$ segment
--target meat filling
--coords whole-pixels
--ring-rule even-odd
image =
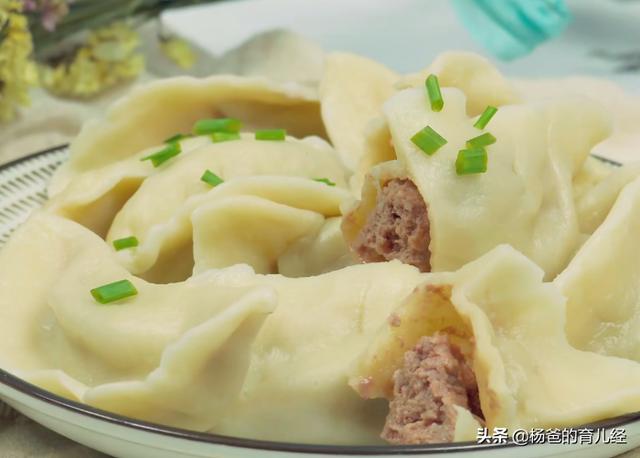
[[[414,348],[405,354],[403,367],[397,370],[394,375],[394,397],[390,404],[390,410],[381,437],[392,444],[418,444],[451,442],[454,438],[456,417],[455,405],[465,408],[478,417],[482,418],[477,385],[474,373],[457,346],[451,343],[448,336],[443,334],[438,334],[428,337],[423,337]]]
[[[375,209],[369,217],[366,223],[353,243],[352,247],[364,262],[378,262],[396,259],[415,266],[424,272],[430,271],[430,254],[429,250],[430,236],[430,229],[427,208],[423,199],[414,183],[408,179],[395,179],[388,182],[382,189],[379,195]]]

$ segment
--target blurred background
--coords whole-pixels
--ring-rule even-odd
[[[185,74],[199,76],[226,73],[258,75],[316,85],[321,76],[323,51],[351,51],[377,60],[402,73],[424,69],[439,53],[449,50],[470,50],[489,57],[509,76],[528,78],[582,75],[604,78],[621,86],[628,93],[640,94],[640,0],[103,0],[0,0],[0,163],[72,140],[86,119],[102,114],[108,105],[135,85],[159,78]]]
[[[256,33],[276,28],[285,28],[301,34],[316,42],[326,50],[345,50],[368,56],[402,72],[410,72],[426,67],[436,54],[447,50],[460,49],[491,55],[479,42],[475,41],[463,24],[450,0],[320,0],[238,0],[228,3],[201,6],[165,13],[164,19],[168,25],[212,53],[219,54],[239,44]],[[509,75],[528,77],[585,74],[613,79],[630,91],[640,92],[640,0],[567,0],[566,5],[572,17],[566,29],[557,37],[543,43],[530,54],[510,62],[499,62],[499,67]],[[508,4],[502,0],[487,1],[500,9]],[[526,0],[531,5],[541,0]]]

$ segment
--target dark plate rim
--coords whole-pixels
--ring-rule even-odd
[[[1,164],[0,165],[0,172],[17,166],[22,163],[27,162],[33,159],[50,154],[56,153],[60,151],[69,147],[69,144],[63,144],[48,148],[44,150],[26,155]]]
[[[475,452],[482,450],[522,447],[512,442],[504,444],[478,444],[474,442],[462,442],[446,444],[360,446],[303,444],[247,439],[192,431],[139,420],[109,412],[67,399],[45,390],[15,376],[0,368],[0,383],[23,394],[56,407],[101,421],[143,432],[214,445],[274,452],[326,455],[364,456],[369,455],[406,455]],[[575,428],[606,429],[621,427],[640,420],[640,411],[604,420],[579,426]],[[69,146],[65,144],[54,147],[16,159],[0,165],[0,172],[36,158],[57,152]],[[622,164],[594,155],[598,159],[611,164],[620,166]]]

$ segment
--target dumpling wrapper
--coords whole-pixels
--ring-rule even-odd
[[[519,103],[522,99],[513,86],[497,69],[490,61],[480,55],[469,52],[452,51],[443,53],[437,56],[428,68],[420,72],[404,76],[396,85],[399,90],[411,87],[419,87],[424,89],[425,80],[431,74],[436,74],[441,87],[450,87],[460,89],[466,96],[466,107],[468,116],[476,116],[482,113],[487,106],[499,107],[505,105]]]
[[[184,202],[188,198],[197,194],[203,194],[210,190],[211,186],[201,181],[201,177],[206,170],[210,170],[224,180],[240,177],[267,175],[302,177],[310,179],[319,178],[328,178],[342,188],[346,187],[345,170],[335,153],[328,145],[319,139],[293,140],[282,142],[259,141],[244,137],[242,140],[207,144],[189,154],[177,157],[175,161],[165,166],[161,173],[157,173],[147,178],[137,191],[126,203],[114,220],[108,236],[109,241],[133,234],[143,240],[151,227],[169,219]]]
[[[183,284],[152,285],[133,277],[118,264],[111,250],[94,234],[76,223],[45,213],[36,213],[14,236],[0,253],[0,285],[5,292],[0,298],[0,367],[55,393],[111,411],[165,424],[203,430],[210,429],[237,395],[248,368],[250,347],[265,318],[276,308],[277,298],[269,287],[217,285],[213,296],[210,284],[196,279]],[[100,305],[91,296],[90,289],[122,279],[132,280],[139,294],[116,304]]]
[[[575,426],[640,410],[640,364],[633,361],[579,350],[570,345],[565,334],[565,299],[554,284],[542,282],[544,272],[527,258],[509,246],[503,245],[454,273],[432,274],[426,284],[418,288],[401,307],[394,311],[396,325],[384,324],[375,340],[354,367],[350,383],[364,398],[390,397],[393,373],[402,363],[402,355],[415,344],[421,336],[441,332],[448,333],[453,341],[460,344],[463,352],[471,357],[478,384],[482,410],[488,428],[505,427],[510,430]]]
[[[498,107],[505,105],[534,103],[547,100],[560,99],[570,96],[588,98],[600,104],[605,112],[612,117],[612,135],[593,147],[592,153],[598,156],[623,162],[635,161],[640,140],[637,127],[640,122],[640,100],[609,81],[594,78],[580,77],[573,77],[561,79],[508,80],[485,58],[477,54],[466,52],[446,52],[439,55],[427,69],[421,72],[403,77],[396,86],[400,88],[413,87],[423,87],[425,78],[432,73],[438,76],[441,87],[455,87],[464,92],[467,98],[467,113],[471,116],[479,115],[487,105]],[[575,190],[577,199],[585,191],[598,184],[613,169],[594,158],[589,158],[576,174]],[[605,213],[612,207],[610,205],[599,210]]]
[[[601,104],[603,108],[613,119],[613,131],[611,136],[595,147],[593,153],[599,156],[623,163],[637,161],[640,144],[640,132],[637,127],[640,123],[640,96],[629,93],[614,83],[608,80],[589,77],[569,77],[558,79],[532,80],[516,80],[512,83],[525,100],[540,100],[549,99],[571,95],[589,98]]]
[[[191,241],[191,215],[198,206],[211,203],[215,198],[237,194],[248,194],[260,196],[302,209],[315,211],[324,216],[339,216],[339,204],[350,197],[346,189],[345,170],[335,153],[324,141],[316,138],[301,140],[290,139],[284,142],[266,142],[245,138],[238,141],[206,144],[186,155],[177,157],[175,161],[146,179],[113,219],[107,238],[108,242],[135,235],[141,243],[139,249],[120,252],[121,259],[133,273],[142,274],[154,268],[144,277],[156,282],[177,281],[188,277],[193,269]],[[205,170],[211,170],[226,181],[214,189],[199,179]],[[315,181],[316,178],[328,178],[337,185],[331,186]],[[269,273],[263,266],[256,265],[259,272]],[[247,226],[259,230],[255,223]],[[215,223],[219,230],[222,224]],[[319,227],[308,230],[318,231]],[[299,236],[308,234],[304,231]]]
[[[353,170],[366,153],[365,130],[371,120],[380,115],[383,103],[395,92],[394,85],[399,75],[379,63],[361,56],[345,53],[331,53],[325,58],[324,73],[320,86],[321,111],[324,123],[332,143],[342,156],[346,165]]]
[[[607,161],[602,160],[591,155],[585,162],[583,166],[578,172],[574,178],[573,183],[575,201],[578,201],[593,188],[610,176],[613,171],[617,169],[617,166]]]
[[[467,100],[466,106],[469,116],[477,116],[489,105],[497,107],[508,104],[518,103],[521,99],[509,82],[488,60],[474,53],[462,52],[447,52],[439,55],[427,69],[418,73],[392,78],[388,76],[384,79],[385,69],[363,64],[363,68],[367,68],[367,75],[360,76],[359,80],[370,81],[372,73],[378,83],[378,93],[387,96],[381,101],[370,95],[366,100],[370,101],[368,110],[369,114],[365,125],[364,110],[359,110],[362,120],[360,124],[367,127],[358,130],[362,135],[357,139],[361,152],[351,183],[352,190],[359,195],[364,181],[364,177],[371,167],[382,162],[397,159],[392,145],[387,122],[382,113],[382,103],[391,97],[397,91],[411,87],[422,88],[427,103],[427,95],[424,87],[426,78],[431,74],[437,75],[441,87],[455,87],[465,93]],[[325,106],[330,105],[322,98],[323,115],[330,137],[334,140],[330,127],[330,119],[325,113]],[[353,96],[345,95],[338,100],[353,100]],[[335,63],[344,65],[343,60],[336,59]],[[358,88],[355,93],[360,94],[362,89]],[[355,106],[362,107],[363,103]],[[342,72],[348,75],[347,71]]]
[[[324,215],[313,211],[292,207],[254,196],[236,196],[215,200],[196,209],[192,216],[194,236],[193,247],[195,265],[193,270],[195,274],[214,268],[220,268],[242,263],[250,264],[257,273],[277,273],[278,258],[293,244],[307,235],[317,233],[324,223]]]
[[[233,178],[204,193],[191,196],[167,219],[150,226],[134,250],[123,250],[117,253],[120,261],[132,272],[154,281],[161,282],[189,277],[194,269],[194,257],[196,272],[214,267],[224,267],[237,263],[249,263],[258,273],[276,273],[279,256],[300,239],[315,236],[326,217],[337,217],[340,213],[340,205],[351,197],[347,191],[305,178],[263,175]],[[331,254],[327,253],[322,264],[315,266],[321,270],[328,269],[334,259],[347,255],[348,251],[343,242],[341,248]],[[308,253],[299,253],[299,262],[306,263]],[[292,268],[284,275],[303,276],[301,272],[297,274]],[[256,204],[261,211],[255,213],[252,204]],[[290,219],[278,220],[288,214]],[[314,224],[306,224],[310,219]]]
[[[567,318],[566,322],[568,339],[576,348],[640,361],[640,246],[637,239],[640,232],[640,179],[636,179],[623,189],[606,219],[581,248],[569,265],[554,281],[567,298]]]
[[[355,358],[367,348],[376,332],[392,311],[426,277],[413,267],[396,262],[353,266],[318,276],[296,279],[279,276],[259,276],[256,283],[272,285],[278,292],[279,306],[266,322],[254,345],[249,373],[237,403],[215,432],[234,436],[309,443],[354,444],[377,444],[383,442],[379,437],[387,411],[385,402],[371,402],[361,399],[346,383]]]
[[[155,147],[143,151],[133,157],[75,175],[64,189],[46,202],[44,206],[45,210],[75,221],[90,229],[101,237],[106,237],[115,216],[135,193],[146,179],[152,175],[163,172],[167,167],[153,168],[147,161],[141,162],[141,158],[158,151],[161,147]],[[187,155],[212,142],[208,137],[196,137],[180,141],[182,153],[172,161],[179,161]]]
[[[358,263],[357,259],[351,253],[344,239],[341,228],[342,217],[330,217],[325,220],[323,225],[317,233],[307,235],[290,246],[278,259],[278,273],[288,277],[302,277],[318,275],[340,269]]]
[[[467,141],[481,133],[473,125],[474,120],[466,116],[466,97],[457,89],[443,88],[442,92],[446,103],[441,113],[432,112],[425,102],[423,89],[407,89],[400,92],[387,102],[384,108],[399,161],[406,167],[406,174],[417,186],[427,205],[431,235],[431,265],[433,271],[451,271],[484,254],[499,244],[508,243],[527,255],[544,269],[548,278],[552,278],[564,268],[581,241],[572,190],[572,180],[593,146],[609,134],[610,128],[609,120],[597,104],[585,99],[568,99],[536,104],[503,106],[495,115],[488,130],[497,138],[497,142],[487,148],[489,160],[486,173],[458,177],[455,168],[456,157]],[[411,140],[411,136],[428,125],[449,141],[432,156],[425,155]]]
[[[300,442],[359,444],[380,443],[379,435],[386,412],[384,403],[371,403],[358,397],[346,383],[354,359],[363,352],[388,315],[426,277],[414,268],[397,262],[353,266],[320,276],[296,279],[273,275],[256,275],[247,265],[207,271],[187,281],[168,285],[152,285],[130,275],[100,238],[82,226],[46,212],[38,212],[16,234],[0,254],[0,284],[13,294],[0,297],[0,366],[44,388],[106,410],[172,426],[268,440],[286,440],[294,437]],[[88,293],[93,287],[125,278],[131,279],[140,293],[117,304],[99,305]]]
[[[115,240],[131,236],[138,238],[140,245],[132,250],[124,250],[118,253],[119,259],[130,271],[151,281],[163,283],[183,280],[191,275],[194,268],[191,214],[201,205],[210,204],[213,200],[238,195],[250,195],[262,197],[290,206],[319,213],[323,218],[339,216],[341,203],[352,198],[345,188],[346,170],[331,147],[321,139],[311,137],[301,140],[288,138],[286,142],[271,142],[257,141],[245,134],[241,141],[213,143],[205,136],[182,141],[183,153],[157,169],[139,160],[146,152],[140,153],[129,159],[78,175],[65,190],[47,203],[46,210],[79,222],[103,237],[111,244]],[[199,179],[207,168],[222,176],[225,182],[214,188]],[[337,186],[329,186],[313,179],[322,177],[332,180]],[[321,227],[317,226],[299,234],[306,236],[316,234]],[[265,273],[273,270],[254,264],[254,268]],[[316,265],[319,270],[327,270],[326,266]],[[273,266],[275,261],[271,258],[266,264]],[[333,253],[337,258],[345,253]],[[258,230],[256,224],[247,226]],[[249,258],[240,261],[248,262]]]
[[[391,139],[391,135],[385,118],[381,115],[371,120],[367,125],[364,132],[364,140],[365,148],[364,153],[361,157],[355,170],[349,181],[350,186],[352,191],[355,196],[361,196],[363,186],[367,175],[373,167],[381,163],[395,160],[397,157]]]
[[[578,216],[581,231],[586,234],[592,234],[602,223],[608,215],[620,193],[625,186],[640,176],[640,162],[636,162],[623,165],[619,167],[611,166],[607,166],[611,169],[607,175],[594,183],[576,199]]]
[[[101,167],[125,158],[158,144],[178,133],[190,132],[196,120],[207,118],[231,117],[243,120],[245,130],[260,128],[285,128],[292,136],[325,135],[317,95],[314,90],[294,83],[276,83],[260,77],[212,76],[207,78],[179,77],[152,82],[136,88],[126,97],[115,103],[107,112],[104,119],[95,119],[87,122],[71,146],[70,160],[58,170],[49,188],[50,195],[55,195],[63,189],[72,177],[81,172]]]

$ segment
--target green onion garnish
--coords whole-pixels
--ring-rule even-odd
[[[91,294],[98,303],[102,304],[107,304],[121,300],[138,294],[138,292],[134,285],[128,280],[120,281],[105,285],[91,290]]]
[[[432,155],[440,148],[448,142],[434,130],[429,126],[427,126],[415,134],[411,139],[412,142],[428,155]]]
[[[315,178],[312,180],[323,183],[329,186],[336,186],[336,183],[332,182],[330,179],[326,178]]]
[[[286,129],[268,129],[266,130],[259,130],[255,132],[255,140],[278,141],[284,141],[286,137]]]
[[[487,107],[476,122],[473,126],[479,129],[484,129],[489,122],[498,110],[496,107],[491,106],[487,106]]]
[[[487,171],[487,153],[485,149],[481,148],[460,150],[457,157],[456,164],[456,173],[459,175],[463,175],[483,173]]]
[[[200,180],[214,187],[224,182],[224,180],[209,170],[206,170]]]
[[[467,148],[471,149],[478,148],[484,148],[496,142],[496,139],[491,133],[487,132],[482,134],[467,141],[466,144]]]
[[[175,135],[164,140],[164,143],[170,144],[171,143],[177,142],[186,138],[190,137],[192,135],[188,134],[179,133]]]
[[[174,142],[169,144],[159,151],[155,153],[148,156],[142,158],[141,161],[150,160],[154,167],[158,167],[165,162],[181,153],[181,148],[180,143]]]
[[[113,245],[117,252],[125,249],[137,247],[139,245],[139,241],[138,240],[135,236],[131,236],[131,237],[124,238],[113,241]]]
[[[441,92],[437,76],[432,74],[427,77],[425,83],[426,87],[431,106],[432,111],[439,112],[443,109],[444,103]]]
[[[193,131],[196,135],[201,135],[210,134],[217,132],[238,133],[242,126],[241,121],[231,118],[220,118],[218,119],[205,119],[197,121],[194,126]]]
[[[240,135],[238,133],[222,132],[215,132],[210,135],[210,136],[213,142],[215,143],[229,141],[236,140],[240,139]]]

